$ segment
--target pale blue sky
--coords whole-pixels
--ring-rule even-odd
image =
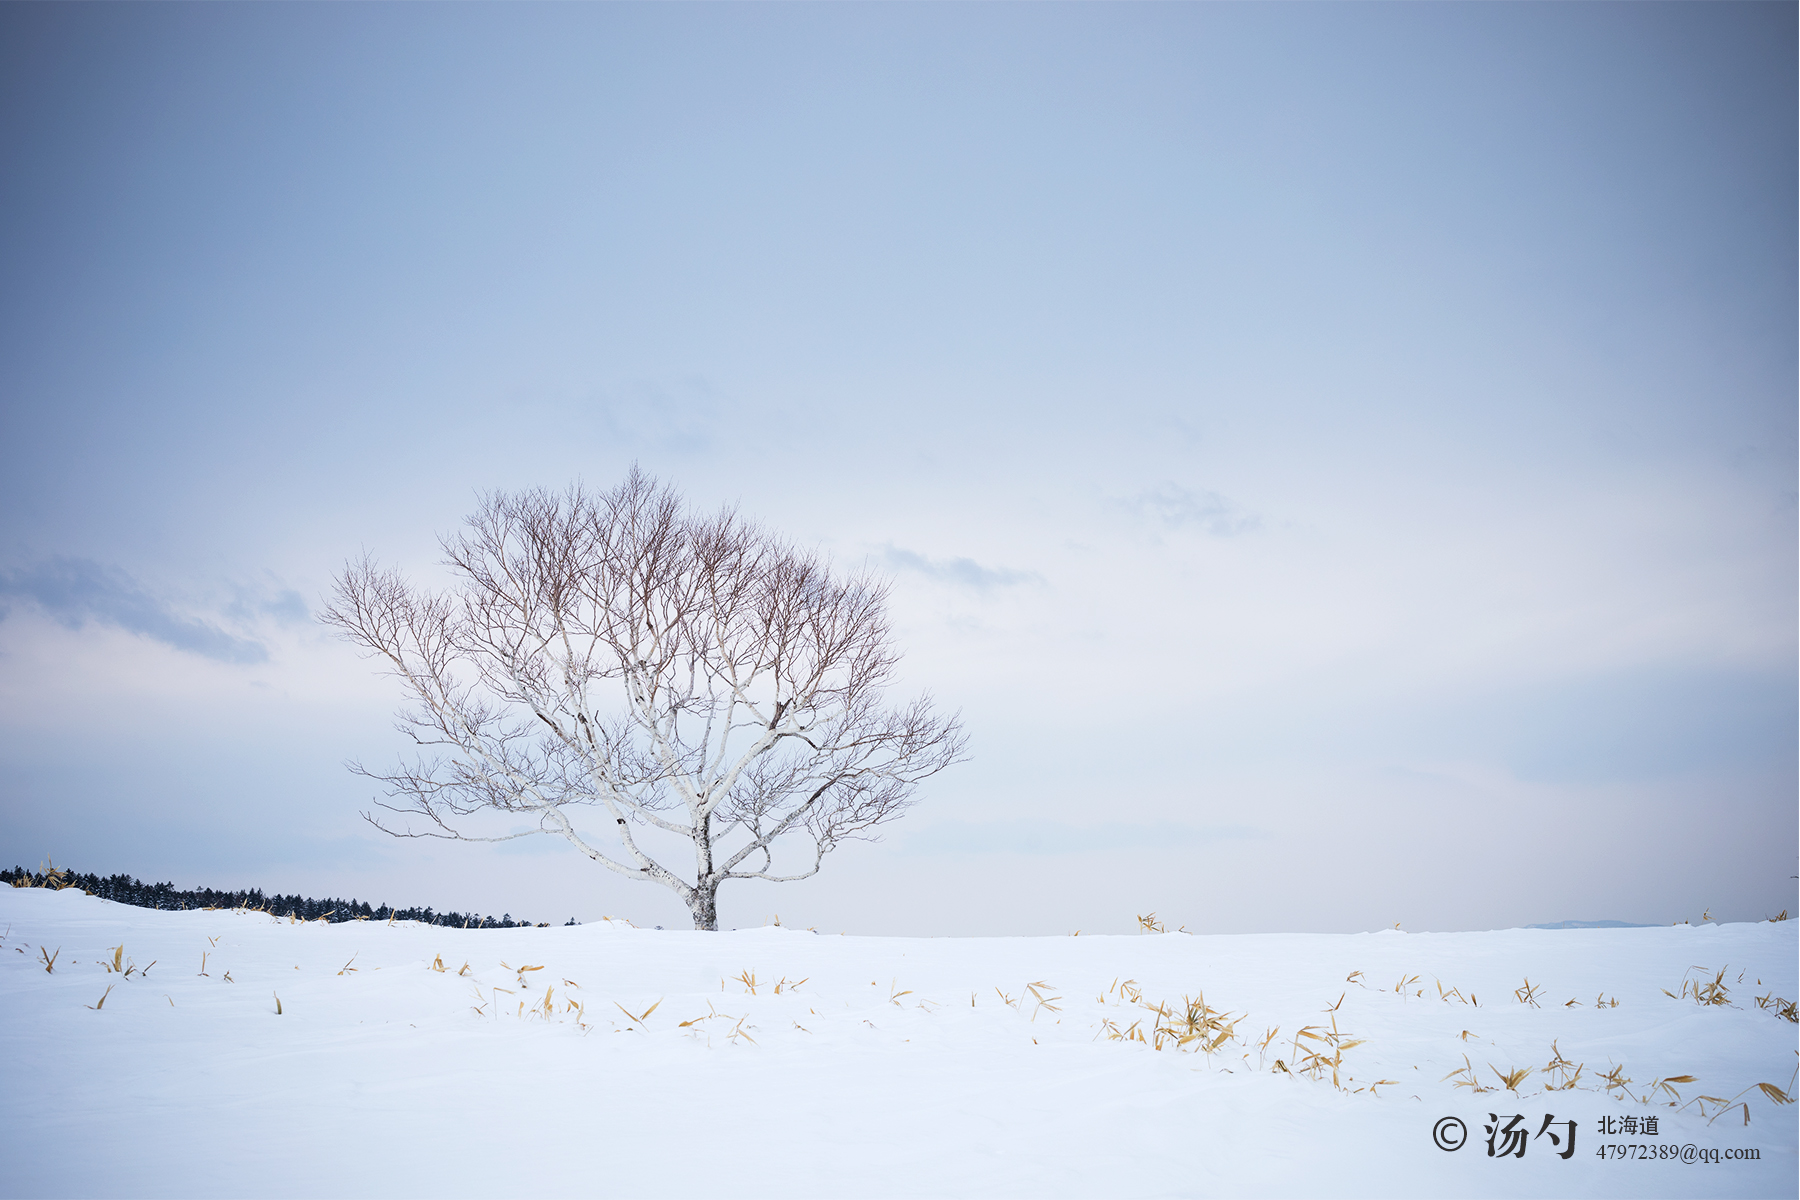
[[[175,879],[539,915],[682,921],[672,897],[605,878],[555,847],[508,852],[387,842],[356,819],[368,792],[340,763],[395,752],[391,690],[308,619],[336,566],[364,548],[424,572],[480,488],[614,482],[634,460],[707,505],[732,501],[798,539],[893,572],[910,685],[964,710],[976,760],[941,780],[882,846],[843,850],[816,882],[722,894],[725,924],[784,920],[874,932],[967,933],[1122,928],[1151,907],[1196,929],[1464,928],[1567,919],[1753,918],[1796,904],[1795,9],[1790,5],[1353,5],[7,6],[0,17],[0,857]]]

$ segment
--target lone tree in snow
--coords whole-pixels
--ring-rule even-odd
[[[462,533],[441,542],[456,582],[445,592],[424,591],[366,556],[343,571],[323,619],[385,664],[411,696],[398,721],[422,752],[390,772],[351,768],[387,786],[387,810],[425,819],[421,829],[364,816],[390,835],[501,841],[461,833],[458,820],[488,809],[530,818],[539,828],[507,837],[554,833],[612,872],[670,887],[688,904],[696,929],[717,929],[717,890],[726,879],[800,880],[815,874],[828,850],[904,813],[919,782],[961,759],[965,741],[957,718],[937,715],[926,698],[887,708],[883,695],[899,660],[886,615],[886,584],[862,575],[840,577],[816,554],[800,551],[729,510],[693,516],[675,493],[634,469],[622,485],[606,494],[535,491],[487,496]],[[585,807],[605,811],[594,827],[576,828]],[[691,875],[665,865],[691,851]]]

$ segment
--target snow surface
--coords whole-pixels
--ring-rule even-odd
[[[153,912],[64,891],[0,888],[1,1123],[5,1196],[1795,1196],[1796,1112],[1753,1089],[1761,1081],[1789,1089],[1796,1070],[1796,1027],[1753,1002],[1759,994],[1796,998],[1796,924],[1470,933],[927,939],[845,937],[776,927],[714,934],[641,930],[618,921],[542,929],[467,931],[400,923],[296,924],[245,911]],[[1235,1040],[1212,1055],[1108,1039],[1103,1021],[1150,1028],[1156,1015],[1122,995],[1131,979],[1146,1003],[1194,997],[1242,1019]],[[1662,1076],[1695,1075],[1680,1097],[1745,1095],[1748,1106],[1709,1123],[1697,1110],[1592,1090],[1618,1064],[1640,1097]],[[1521,1114],[1534,1135],[1547,1115],[1578,1122],[1572,1159],[1538,1136],[1521,1159],[1487,1157],[1488,1114]],[[1333,1021],[1346,1037],[1341,1083],[1288,1074],[1295,1030]],[[1759,1151],[1758,1161],[1602,1161],[1602,1143]],[[1697,968],[1727,971],[1728,1007],[1669,998]],[[1517,1091],[1472,1092],[1444,1079],[1467,1055],[1485,1087],[1498,1087],[1493,1068],[1536,1067]],[[1552,1043],[1584,1070],[1574,1091],[1543,1091]],[[1657,1137],[1601,1136],[1602,1117],[1659,1116]],[[1433,1145],[1433,1124],[1452,1114],[1467,1124],[1469,1142],[1453,1153]],[[1515,998],[1528,976],[1541,1008]],[[1273,1024],[1281,1030],[1265,1054],[1254,1045]],[[1439,998],[1438,983],[1478,1002]]]

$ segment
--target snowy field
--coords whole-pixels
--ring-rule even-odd
[[[472,932],[408,924],[296,924],[244,911],[165,913],[122,906],[69,891],[0,889],[5,1196],[1794,1196],[1797,1113],[1755,1085],[1793,1086],[1797,1028],[1756,997],[1796,998],[1796,923],[1488,933],[920,939],[849,937],[773,927],[708,935],[636,929],[624,923]],[[1718,981],[1724,1004],[1667,996]],[[1708,1122],[1702,1095],[1745,1103]],[[1445,1078],[1468,1063],[1481,1092]],[[1530,1067],[1509,1091],[1499,1075]]]

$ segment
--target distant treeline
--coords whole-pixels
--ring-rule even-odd
[[[439,913],[429,907],[397,909],[387,905],[374,906],[357,900],[314,899],[298,896],[268,895],[261,890],[221,891],[209,888],[181,891],[168,882],[147,884],[124,874],[103,877],[52,867],[39,872],[17,867],[9,871],[0,870],[0,883],[17,887],[77,888],[91,895],[125,904],[159,910],[231,909],[244,908],[299,920],[323,920],[333,923],[355,920],[405,920],[442,926],[485,929],[533,927],[533,922],[513,919],[509,913],[496,918],[455,912]]]

